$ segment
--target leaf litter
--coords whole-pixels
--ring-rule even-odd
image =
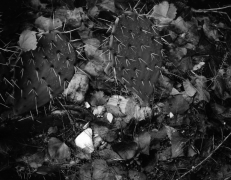
[[[99,179],[160,179],[226,179],[230,178],[230,120],[231,116],[230,99],[231,95],[230,82],[230,44],[228,39],[230,19],[226,11],[231,6],[197,10],[191,7],[184,1],[173,2],[163,1],[156,4],[152,3],[147,4],[142,1],[138,1],[133,10],[144,13],[156,23],[156,29],[160,29],[162,42],[164,43],[162,54],[164,58],[162,66],[158,67],[161,73],[157,82],[153,96],[151,106],[144,105],[139,97],[104,73],[109,71],[111,65],[110,52],[105,52],[107,36],[110,30],[114,16],[121,12],[121,7],[131,8],[132,4],[128,4],[124,1],[105,0],[99,1],[87,1],[84,5],[91,5],[88,10],[83,7],[74,7],[70,9],[60,3],[55,10],[50,9],[49,2],[45,4],[34,0],[29,3],[36,9],[40,8],[55,13],[49,17],[41,12],[35,19],[33,26],[20,32],[19,41],[15,43],[24,52],[35,50],[41,34],[51,31],[61,31],[61,29],[71,37],[72,45],[76,47],[77,55],[84,60],[75,71],[75,75],[61,95],[50,104],[40,109],[38,115],[33,112],[14,119],[14,123],[5,121],[6,117],[2,113],[1,132],[23,132],[22,127],[25,123],[29,133],[26,146],[23,138],[8,134],[1,137],[0,150],[0,157],[4,156],[0,164],[3,174],[5,169],[16,169],[18,176],[42,176],[47,177],[58,172],[62,172],[62,177],[67,178],[84,180]],[[7,44],[3,52],[10,59],[13,55],[7,53]],[[8,141],[15,137],[19,142]],[[26,148],[28,146],[35,147],[32,151]],[[20,157],[15,155],[17,151],[21,153]],[[106,12],[108,17],[102,16]],[[11,158],[13,153],[15,160]]]

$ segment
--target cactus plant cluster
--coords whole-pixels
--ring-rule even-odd
[[[162,47],[161,38],[157,29],[155,26],[146,15],[141,15],[135,12],[126,12],[117,18],[114,25],[112,29],[112,34],[110,37],[110,41],[109,46],[114,68],[115,78],[119,80],[130,90],[136,93],[145,103],[149,102],[150,97],[154,91],[156,82],[158,78],[159,74],[159,67],[161,66],[162,58],[161,51]]]
[[[13,101],[13,108],[14,114],[20,114],[36,109],[41,106],[47,103],[64,90],[65,84],[68,81],[73,77],[75,71],[74,66],[76,60],[76,56],[75,51],[69,42],[66,36],[60,33],[55,31],[50,32],[42,35],[38,40],[37,48],[35,50],[31,50],[22,54],[15,64],[14,73],[14,78],[9,81],[14,87],[14,92],[12,96],[8,97],[12,99],[7,101]]]

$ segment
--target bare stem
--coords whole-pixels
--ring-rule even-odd
[[[200,166],[210,158],[221,146],[231,135],[231,131],[225,138],[212,152],[203,160],[195,166],[191,166],[193,167],[188,171],[179,177],[177,180],[179,180],[186,176],[188,174],[192,172]]]

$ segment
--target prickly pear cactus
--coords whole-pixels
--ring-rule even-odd
[[[6,95],[5,93],[8,88],[9,90],[9,85],[6,81],[10,78],[10,69],[2,53],[0,51],[0,113],[2,113],[2,111],[6,108],[8,107],[5,105],[6,99]]]
[[[15,72],[14,102],[13,109],[15,114],[21,114],[28,111],[35,109],[43,105],[51,100],[60,93],[64,90],[65,85],[66,81],[68,81],[73,77],[74,73],[74,64],[76,60],[75,52],[73,48],[65,36],[59,33],[55,32],[51,32],[43,35],[38,41],[37,49],[22,54],[16,65]]]
[[[153,92],[155,87],[155,82],[157,81],[159,74],[159,69],[157,68],[161,66],[162,59],[161,52],[162,46],[161,39],[159,35],[158,31],[153,23],[144,15],[140,15],[136,13],[130,12],[132,13],[126,13],[120,16],[116,19],[115,24],[112,31],[112,35],[110,39],[110,50],[112,57],[114,65],[113,65],[116,78],[121,81],[122,81],[125,86],[132,91],[133,91],[142,98],[145,103],[148,103],[150,96]]]

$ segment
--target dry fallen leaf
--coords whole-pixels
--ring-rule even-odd
[[[182,114],[186,112],[189,108],[189,104],[190,105],[188,101],[184,98],[184,96],[180,94],[181,95],[176,95],[172,97],[167,100],[163,109],[163,110],[165,114],[169,114],[170,112],[174,114],[174,115],[177,114]]]
[[[83,69],[85,69],[83,70],[93,76],[99,76],[99,75],[104,73],[104,71],[106,68],[108,64],[110,64],[111,60],[110,62],[109,57],[107,53],[104,53],[104,51],[98,49],[99,43],[97,40],[89,39],[91,40],[87,39],[89,40],[85,41],[86,43],[84,46],[85,53],[88,59],[90,60]]]
[[[194,83],[193,84],[196,89],[197,89],[197,93],[195,98],[194,101],[196,103],[200,102],[201,101],[209,102],[210,100],[210,94],[207,90],[207,84],[206,86],[207,80],[207,78],[203,76],[198,76],[194,79]]]
[[[46,32],[47,31],[53,30],[58,28],[62,27],[62,21],[58,18],[53,19],[44,17],[42,16],[38,17],[35,21],[35,25],[40,29]]]
[[[91,106],[98,106],[105,105],[108,100],[108,98],[105,94],[104,96],[104,92],[102,91],[97,91],[93,93],[91,97],[90,102]]]
[[[92,126],[94,133],[95,136],[98,135],[105,141],[108,142],[112,142],[117,138],[117,134],[119,134],[109,126],[109,122],[102,121],[100,120],[96,120],[92,125]]]
[[[105,9],[115,13],[115,7],[114,0],[104,0],[99,4],[98,5]]]
[[[149,151],[151,140],[151,134],[148,132],[143,132],[139,134],[135,139],[136,143],[138,144],[139,148],[141,151],[141,153],[148,155],[149,155]]]
[[[153,16],[153,18],[158,20],[160,24],[169,24],[176,16],[176,12],[177,10],[173,3],[170,4],[166,1],[164,1],[159,4],[154,6],[153,11],[151,15],[152,18]]]
[[[93,115],[98,116],[96,117],[101,116],[102,116],[106,109],[105,106],[93,106],[92,111],[93,109]]]
[[[36,34],[37,32],[29,30],[24,30],[21,34],[19,38],[19,39],[18,43],[21,49],[25,52],[32,50],[35,50],[37,47],[37,41]]]
[[[57,160],[59,162],[65,161],[70,158],[71,153],[69,148],[65,143],[54,137],[51,137],[48,142],[48,151],[51,158]]]
[[[206,36],[211,40],[215,41],[219,41],[219,37],[218,30],[213,27],[211,21],[210,23],[210,19],[207,17],[204,18],[203,30]]]
[[[102,159],[97,159],[93,161],[92,166],[93,171],[92,174],[92,178],[96,180],[106,179],[108,178],[109,168],[106,161]]]
[[[89,16],[94,18],[98,16],[100,12],[98,7],[96,6],[95,6],[89,10],[88,13]]]
[[[196,18],[192,17],[190,21],[185,21],[180,15],[177,19],[172,21],[171,24],[171,25],[175,26],[176,30],[178,31],[177,33],[181,35],[177,38],[177,40],[178,44],[185,45],[187,43],[191,43],[192,45],[184,47],[186,48],[193,49],[198,43],[200,39],[200,33],[198,31],[198,22]]]
[[[120,180],[125,179],[120,176],[126,173],[122,170],[122,169],[115,166],[108,166],[107,162],[105,160],[101,159],[95,159],[92,163],[92,180]],[[87,178],[86,180],[88,180]]]
[[[205,64],[205,62],[199,62],[198,64],[194,65],[193,70],[194,71],[196,71],[202,68]]]
[[[92,167],[91,163],[87,163],[83,164],[80,168],[79,173],[79,180],[92,180],[92,174],[91,176],[92,172]]]
[[[64,95],[66,96],[68,100],[73,102],[76,103],[82,103],[84,101],[86,92],[87,92],[89,85],[89,80],[88,76],[84,73],[79,71],[75,74],[74,75],[68,86],[64,91]]]
[[[121,158],[117,153],[110,149],[105,149],[100,151],[99,152],[99,156],[100,154],[101,158],[105,159],[108,163],[109,162],[117,160],[118,161],[119,160],[123,160]]]
[[[36,8],[40,8],[41,6],[41,9],[45,9],[47,5],[48,4],[43,3],[42,4],[40,0],[31,0],[31,5]]]
[[[85,12],[82,7],[76,8],[72,10],[67,9],[62,7],[61,7],[57,9],[56,8],[55,15],[54,13],[55,18],[59,18],[62,22],[73,27],[74,28],[78,28],[78,30],[84,30],[82,29],[84,25],[84,23],[83,22],[88,20],[88,16],[85,13]]]
[[[166,130],[167,130],[167,134],[171,142],[171,158],[174,158],[179,157],[184,155],[184,146],[186,142],[186,139],[182,137],[178,131],[174,128],[169,126],[165,126]]]
[[[36,169],[39,167],[41,167],[43,163],[45,160],[45,152],[41,151],[39,151],[34,154],[27,153],[27,154],[21,157],[16,160],[18,162],[23,162],[27,164],[33,168]]]
[[[122,96],[117,95],[113,95],[113,96],[109,98],[106,106],[107,111],[111,113],[115,116],[118,117],[122,117],[126,115],[124,113],[125,109],[123,110],[121,110],[120,104],[122,101],[124,105],[126,101],[127,103],[127,99],[126,99]],[[124,109],[126,107],[125,105]]]
[[[119,154],[122,159],[127,160],[131,159],[136,155],[138,148],[138,144],[135,142],[118,142],[120,143],[116,143],[112,145],[112,149],[117,153]]]
[[[141,172],[133,170],[129,170],[128,173],[129,179],[134,180],[146,180],[147,178],[145,174]]]
[[[193,97],[196,93],[197,92],[195,87],[194,87],[188,79],[184,81],[183,80],[183,85],[186,93],[189,97]]]

